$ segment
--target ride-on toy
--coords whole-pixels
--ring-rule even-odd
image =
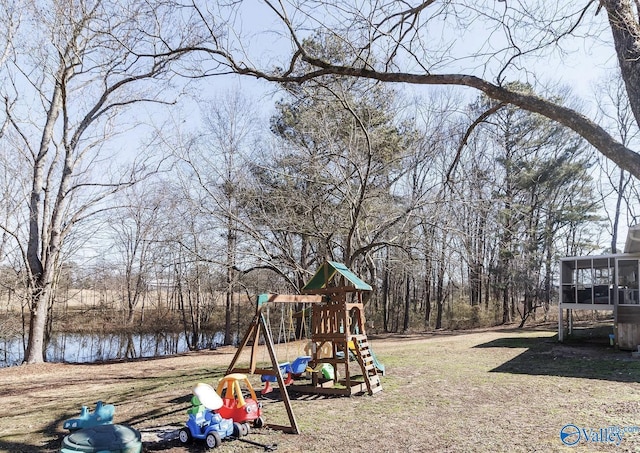
[[[219,411],[220,415],[225,418],[229,418],[236,422],[244,425],[248,433],[249,422],[252,422],[255,428],[260,428],[264,425],[264,421],[262,417],[262,404],[257,401],[256,394],[250,382],[245,374],[238,373],[234,373],[226,376],[220,380],[217,389],[217,393],[222,399],[223,404]],[[247,397],[243,396],[241,383],[249,393]]]
[[[193,390],[194,395],[191,400],[192,406],[188,411],[189,417],[185,427],[179,431],[179,438],[182,443],[188,443],[195,439],[205,440],[206,444],[209,448],[217,448],[221,443],[222,439],[230,436],[234,436],[238,437],[247,433],[246,428],[239,423],[235,423],[230,419],[222,416],[218,411],[223,405],[223,401],[220,397],[210,385],[202,383],[198,383]]]

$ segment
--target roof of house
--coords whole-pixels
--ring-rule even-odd
[[[636,253],[640,252],[640,224],[629,227],[625,244],[624,253]]]

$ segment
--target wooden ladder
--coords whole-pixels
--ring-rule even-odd
[[[372,395],[382,390],[382,387],[379,375],[373,359],[368,340],[367,335],[356,335],[353,339],[355,345],[357,359],[362,369],[364,379],[369,395]]]

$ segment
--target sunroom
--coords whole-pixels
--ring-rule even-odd
[[[593,256],[568,257],[560,259],[559,324],[558,333],[559,341],[563,341],[566,333],[571,334],[573,327],[573,311],[579,310],[613,311],[613,340],[619,349],[636,350],[640,342],[640,288],[639,284],[640,266],[640,225],[629,228],[624,253],[607,255]]]

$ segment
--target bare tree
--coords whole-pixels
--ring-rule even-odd
[[[83,0],[75,2],[52,0],[44,2],[19,2],[12,6],[20,11],[24,26],[15,28],[2,75],[6,81],[1,90],[8,127],[2,145],[30,164],[30,172],[27,202],[28,210],[26,240],[21,235],[21,225],[3,225],[3,229],[19,243],[29,277],[30,307],[29,337],[25,358],[26,363],[42,362],[47,309],[53,297],[52,287],[61,262],[60,255],[66,238],[75,226],[104,207],[101,203],[111,194],[138,181],[155,170],[152,160],[132,159],[132,149],[122,153],[133,163],[127,171],[110,171],[108,163],[119,154],[105,145],[116,133],[131,129],[136,120],[131,117],[118,121],[133,105],[142,102],[172,103],[172,98],[163,97],[167,92],[147,83],[152,80],[170,79],[172,66],[186,54],[178,49],[198,44],[197,35],[183,11],[175,11],[162,2],[123,2]],[[8,5],[2,4],[2,15],[8,15]]]
[[[117,253],[115,261],[117,270],[122,270],[124,308],[126,312],[126,324],[132,324],[136,309],[146,296],[153,266],[152,256],[155,246],[163,240],[162,232],[167,229],[165,200],[168,200],[166,185],[160,182],[153,184],[137,185],[122,193],[123,197],[116,201],[117,213],[111,216],[111,220],[108,224],[113,236],[112,242]]]
[[[285,36],[280,43],[291,45],[289,54],[259,58],[264,48],[256,44],[254,29],[252,39],[241,31],[243,13],[240,2],[233,2],[214,11],[198,10],[208,23],[225,23],[225,35],[214,35],[213,46],[204,48],[224,70],[276,82],[302,83],[331,74],[421,85],[454,85],[470,87],[479,90],[492,99],[543,115],[573,130],[619,167],[640,179],[640,155],[613,137],[602,127],[579,111],[534,93],[520,91],[504,82],[537,77],[530,64],[562,51],[575,40],[582,40],[585,48],[605,38],[606,28],[610,31],[627,94],[636,122],[640,122],[640,26],[636,1],[628,0],[586,0],[578,3],[565,1],[548,8],[548,2],[492,1],[478,2],[469,0],[449,1],[382,1],[362,7],[361,2],[328,0],[289,3],[263,0],[262,14],[271,14],[280,25],[271,36]],[[311,41],[305,38],[308,29],[333,34],[350,50],[350,61],[335,60],[319,53]],[[484,33],[485,39],[478,39],[478,33]],[[262,23],[274,24],[270,19]]]
[[[609,123],[609,128],[615,131],[615,134],[626,147],[636,143],[639,131],[631,110],[625,87],[618,71],[617,73],[604,79],[598,86],[597,94],[599,99],[598,107],[604,121]],[[611,230],[611,252],[616,254],[619,230],[624,207],[633,205],[632,190],[635,182],[629,173],[622,168],[613,167],[605,158],[600,161],[600,168],[605,177],[600,180],[608,182],[608,186],[601,189],[604,209],[608,216]],[[612,210],[607,202],[611,195],[615,195],[615,202]]]
[[[247,98],[238,91],[207,100],[201,99],[204,123],[200,135],[194,139],[192,146],[185,147],[180,154],[180,159],[186,166],[183,185],[190,196],[194,196],[194,206],[203,222],[215,236],[223,238],[222,242],[217,249],[204,249],[205,255],[199,254],[196,259],[210,263],[219,268],[225,276],[224,285],[219,289],[224,293],[225,305],[225,331],[224,344],[232,344],[232,324],[233,302],[239,290],[239,281],[241,274],[238,270],[240,263],[242,232],[247,230],[247,222],[243,221],[242,198],[248,175],[247,157],[256,139],[257,127],[257,119]]]
[[[417,131],[411,121],[405,121],[395,92],[387,87],[377,86],[371,82],[341,77],[329,77],[315,80],[302,89],[295,86],[287,87],[286,97],[277,104],[277,112],[272,119],[271,128],[279,139],[277,150],[255,168],[254,173],[262,190],[259,209],[262,223],[269,226],[274,243],[271,255],[278,255],[290,268],[306,270],[313,260],[332,259],[363,269],[369,255],[385,246],[399,246],[398,234],[422,201],[419,195],[405,197],[406,185],[403,179],[409,152],[416,144]],[[315,45],[336,60],[344,57],[348,50],[330,36],[314,36]]]

